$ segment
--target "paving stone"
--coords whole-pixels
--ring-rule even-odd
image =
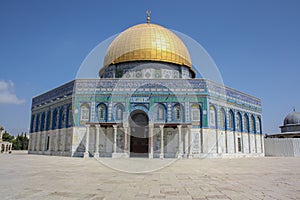
[[[0,155],[0,199],[8,200],[13,199],[19,200],[20,199],[65,199],[63,200],[84,199],[98,200],[105,199],[184,199],[192,200],[223,199],[239,200],[244,199],[300,199],[300,158],[250,158],[228,159],[181,159],[167,167],[150,173],[144,173],[138,174],[126,173],[114,170],[100,163],[100,160],[49,156],[30,155],[19,152],[8,155]],[[148,159],[142,159],[126,160],[110,159],[108,162],[117,165],[127,161],[126,166],[144,162],[148,163],[155,162]]]

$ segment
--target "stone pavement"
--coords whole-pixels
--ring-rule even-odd
[[[300,199],[300,158],[246,158],[224,159],[202,159],[160,160],[136,159],[122,160],[104,159],[96,160],[92,158],[87,159],[49,156],[29,155],[23,152],[14,152],[10,154],[0,155],[0,199],[62,199],[66,200],[73,199],[188,199],[256,199]],[[148,173],[128,173],[115,170],[109,167],[124,169],[123,171],[134,171],[143,166],[148,171],[151,167],[158,168],[166,165],[163,169]]]

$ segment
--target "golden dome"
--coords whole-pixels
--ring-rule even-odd
[[[188,50],[184,44],[179,37],[169,30],[161,26],[154,24],[148,23],[136,25],[127,29],[117,36],[114,40],[110,45],[107,51],[104,61],[104,69],[111,64],[115,64],[130,61],[159,61],[173,63],[187,66],[191,68],[192,66],[190,56]]]

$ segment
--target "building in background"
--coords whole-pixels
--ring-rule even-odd
[[[285,118],[282,126],[278,127],[281,129],[281,133],[274,133],[266,135],[265,144],[265,148],[266,156],[279,156],[296,157],[300,157],[300,113],[294,111],[288,114]]]
[[[4,141],[3,140],[4,129],[0,124],[0,153],[11,153],[12,151],[12,143]]]
[[[103,65],[99,67],[99,79],[76,79],[59,87],[33,98],[32,102],[29,153],[36,154],[66,156],[123,157],[176,158],[186,157],[190,158],[209,157],[230,157],[263,156],[264,152],[262,132],[261,111],[261,100],[257,98],[207,79],[197,78],[189,52],[182,40],[171,31],[161,26],[151,23],[148,15],[147,23],[136,25],[127,29],[114,39],[107,51]]]

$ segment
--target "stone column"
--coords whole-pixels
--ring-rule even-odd
[[[153,159],[153,132],[154,126],[153,124],[149,124],[149,159]]]
[[[183,153],[183,149],[182,134],[182,125],[177,125],[178,131],[178,135],[179,149],[178,158],[182,158]]]
[[[160,128],[161,136],[160,153],[160,158],[163,159],[164,157],[164,125],[160,125],[159,128]]]
[[[114,135],[113,150],[113,154],[117,153],[117,125],[113,125],[114,131]]]
[[[95,158],[99,158],[99,141],[100,129],[100,125],[98,124],[95,125],[96,129],[96,133],[94,134],[96,134],[95,147],[94,156]]]
[[[255,144],[255,153],[257,153],[257,143],[256,136],[257,134],[255,132],[254,136]]]
[[[86,126],[86,138],[85,149],[84,158],[85,158],[89,157],[89,138],[90,130],[90,126],[88,123]]]
[[[189,144],[188,151],[189,149],[188,154],[188,158],[192,158],[193,157],[192,153],[194,140],[193,139],[192,131],[191,130],[192,126],[188,126],[187,132],[188,131],[187,133],[189,134]]]
[[[188,128],[189,127],[185,128],[184,137],[184,150],[183,148],[184,157],[186,158],[188,157],[189,149],[189,145],[190,147],[189,142],[189,133]]]
[[[59,145],[60,141],[59,139],[60,131],[61,130],[57,129],[56,136],[56,150],[55,148],[56,154],[57,154],[59,150],[59,147],[60,143]]]
[[[249,155],[251,152],[251,143],[250,136],[250,132],[248,132],[248,143]]]
[[[127,154],[127,140],[128,130],[128,126],[127,125],[123,125],[124,131],[124,156],[128,155]]]
[[[12,150],[12,144],[10,144],[10,153]]]
[[[64,128],[62,130],[63,136],[62,149],[62,154],[66,153],[65,152],[65,148],[66,144],[65,146],[66,142],[66,140],[67,136],[66,138],[67,130],[68,129]]]

